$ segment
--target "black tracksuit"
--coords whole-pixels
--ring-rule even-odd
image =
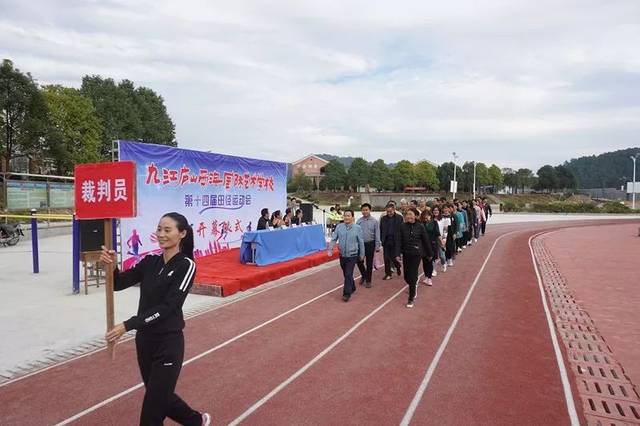
[[[486,219],[481,225],[481,231],[482,235],[484,235],[486,231],[486,225],[488,220],[491,215],[492,217],[492,210],[490,204],[486,203],[484,206],[485,215]]]
[[[384,252],[385,276],[392,276],[392,265],[394,265],[399,272],[400,270],[400,263],[395,258],[397,254],[399,230],[403,222],[403,218],[400,214],[396,213],[392,216],[384,215],[380,218],[380,237]]]
[[[185,323],[183,317],[182,306],[193,283],[195,275],[195,262],[179,252],[165,264],[163,255],[149,255],[144,258],[133,268],[122,273],[116,269],[114,273],[114,290],[119,291],[140,283],[140,298],[137,314],[123,323],[127,331],[137,329],[136,344],[139,366],[146,389],[141,413],[140,424],[146,426],[162,425],[166,416],[180,424],[199,426],[203,421],[200,413],[192,409],[174,393],[175,388],[184,358],[184,343],[183,330]]]
[[[413,301],[415,297],[419,266],[423,257],[433,258],[432,246],[425,227],[422,223],[418,222],[411,223],[405,222],[400,227],[396,256],[402,255],[405,282],[409,285],[409,302]]]

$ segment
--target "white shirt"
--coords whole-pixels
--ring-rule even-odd
[[[451,224],[451,221],[450,217],[443,217],[443,218],[437,221],[439,226],[440,232],[441,235],[443,240],[446,241],[447,236],[448,232],[448,228]]]

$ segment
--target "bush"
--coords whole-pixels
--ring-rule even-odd
[[[595,204],[589,203],[577,203],[555,202],[546,204],[538,203],[533,203],[529,211],[540,213],[598,213],[599,211]]]
[[[604,213],[632,213],[633,211],[632,209],[625,205],[621,203],[615,202],[607,202],[601,207],[601,211]]]
[[[524,207],[522,204],[514,202],[515,201],[504,201],[506,202],[502,203],[502,207],[504,212],[519,212],[524,211]]]

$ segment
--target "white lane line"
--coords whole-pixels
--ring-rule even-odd
[[[316,267],[317,269],[309,273],[304,274],[300,273],[295,277],[278,284],[255,291],[234,299],[196,313],[186,318],[186,322],[201,315],[212,312],[217,310],[248,299],[257,295],[308,277],[336,265],[335,261],[331,261]],[[75,357],[70,358],[24,375],[0,384],[0,388],[17,382],[33,376],[61,366],[66,364],[97,353],[106,350],[106,346],[88,352]],[[135,336],[130,336],[119,341],[117,345],[123,344],[134,339]]]
[[[542,301],[553,346],[560,375],[564,393],[568,414],[570,418],[572,426],[579,426],[580,422],[578,417],[570,384],[564,361],[557,337],[554,323],[550,313],[537,263],[531,242],[535,238],[546,232],[542,232],[530,237],[528,243],[531,254],[532,260],[536,274]]]
[[[290,314],[315,301],[339,289],[343,288],[343,284],[338,286],[319,295],[270,319],[232,338],[183,362],[183,367],[228,345],[247,335],[252,333],[272,323],[285,316]],[[122,397],[135,391],[143,386],[143,382],[131,387],[80,412],[56,424],[56,426],[66,425]],[[359,275],[353,279],[361,278]]]
[[[498,242],[504,237],[519,231],[512,231],[498,237],[494,242],[481,268],[475,278],[468,292],[450,326],[446,334],[428,368],[424,378],[419,387],[401,422],[401,426],[407,426],[411,421],[420,401],[424,394],[442,356],[445,350],[462,314],[466,307],[477,284]]]
[[[403,286],[401,289],[362,319],[346,332],[301,368],[280,384],[229,424],[229,426],[236,426],[257,410],[282,390],[305,372],[354,332],[369,319],[378,312],[399,295],[406,291],[406,286]],[[420,274],[418,278],[419,279],[423,274]]]

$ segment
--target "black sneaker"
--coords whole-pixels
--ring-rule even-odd
[[[348,295],[346,295],[342,297],[342,299],[344,302],[348,302],[350,298],[350,296]]]
[[[371,282],[366,282],[364,286],[367,288],[371,288],[372,286]]]
[[[398,268],[397,271],[397,276],[401,276],[401,268]]]

